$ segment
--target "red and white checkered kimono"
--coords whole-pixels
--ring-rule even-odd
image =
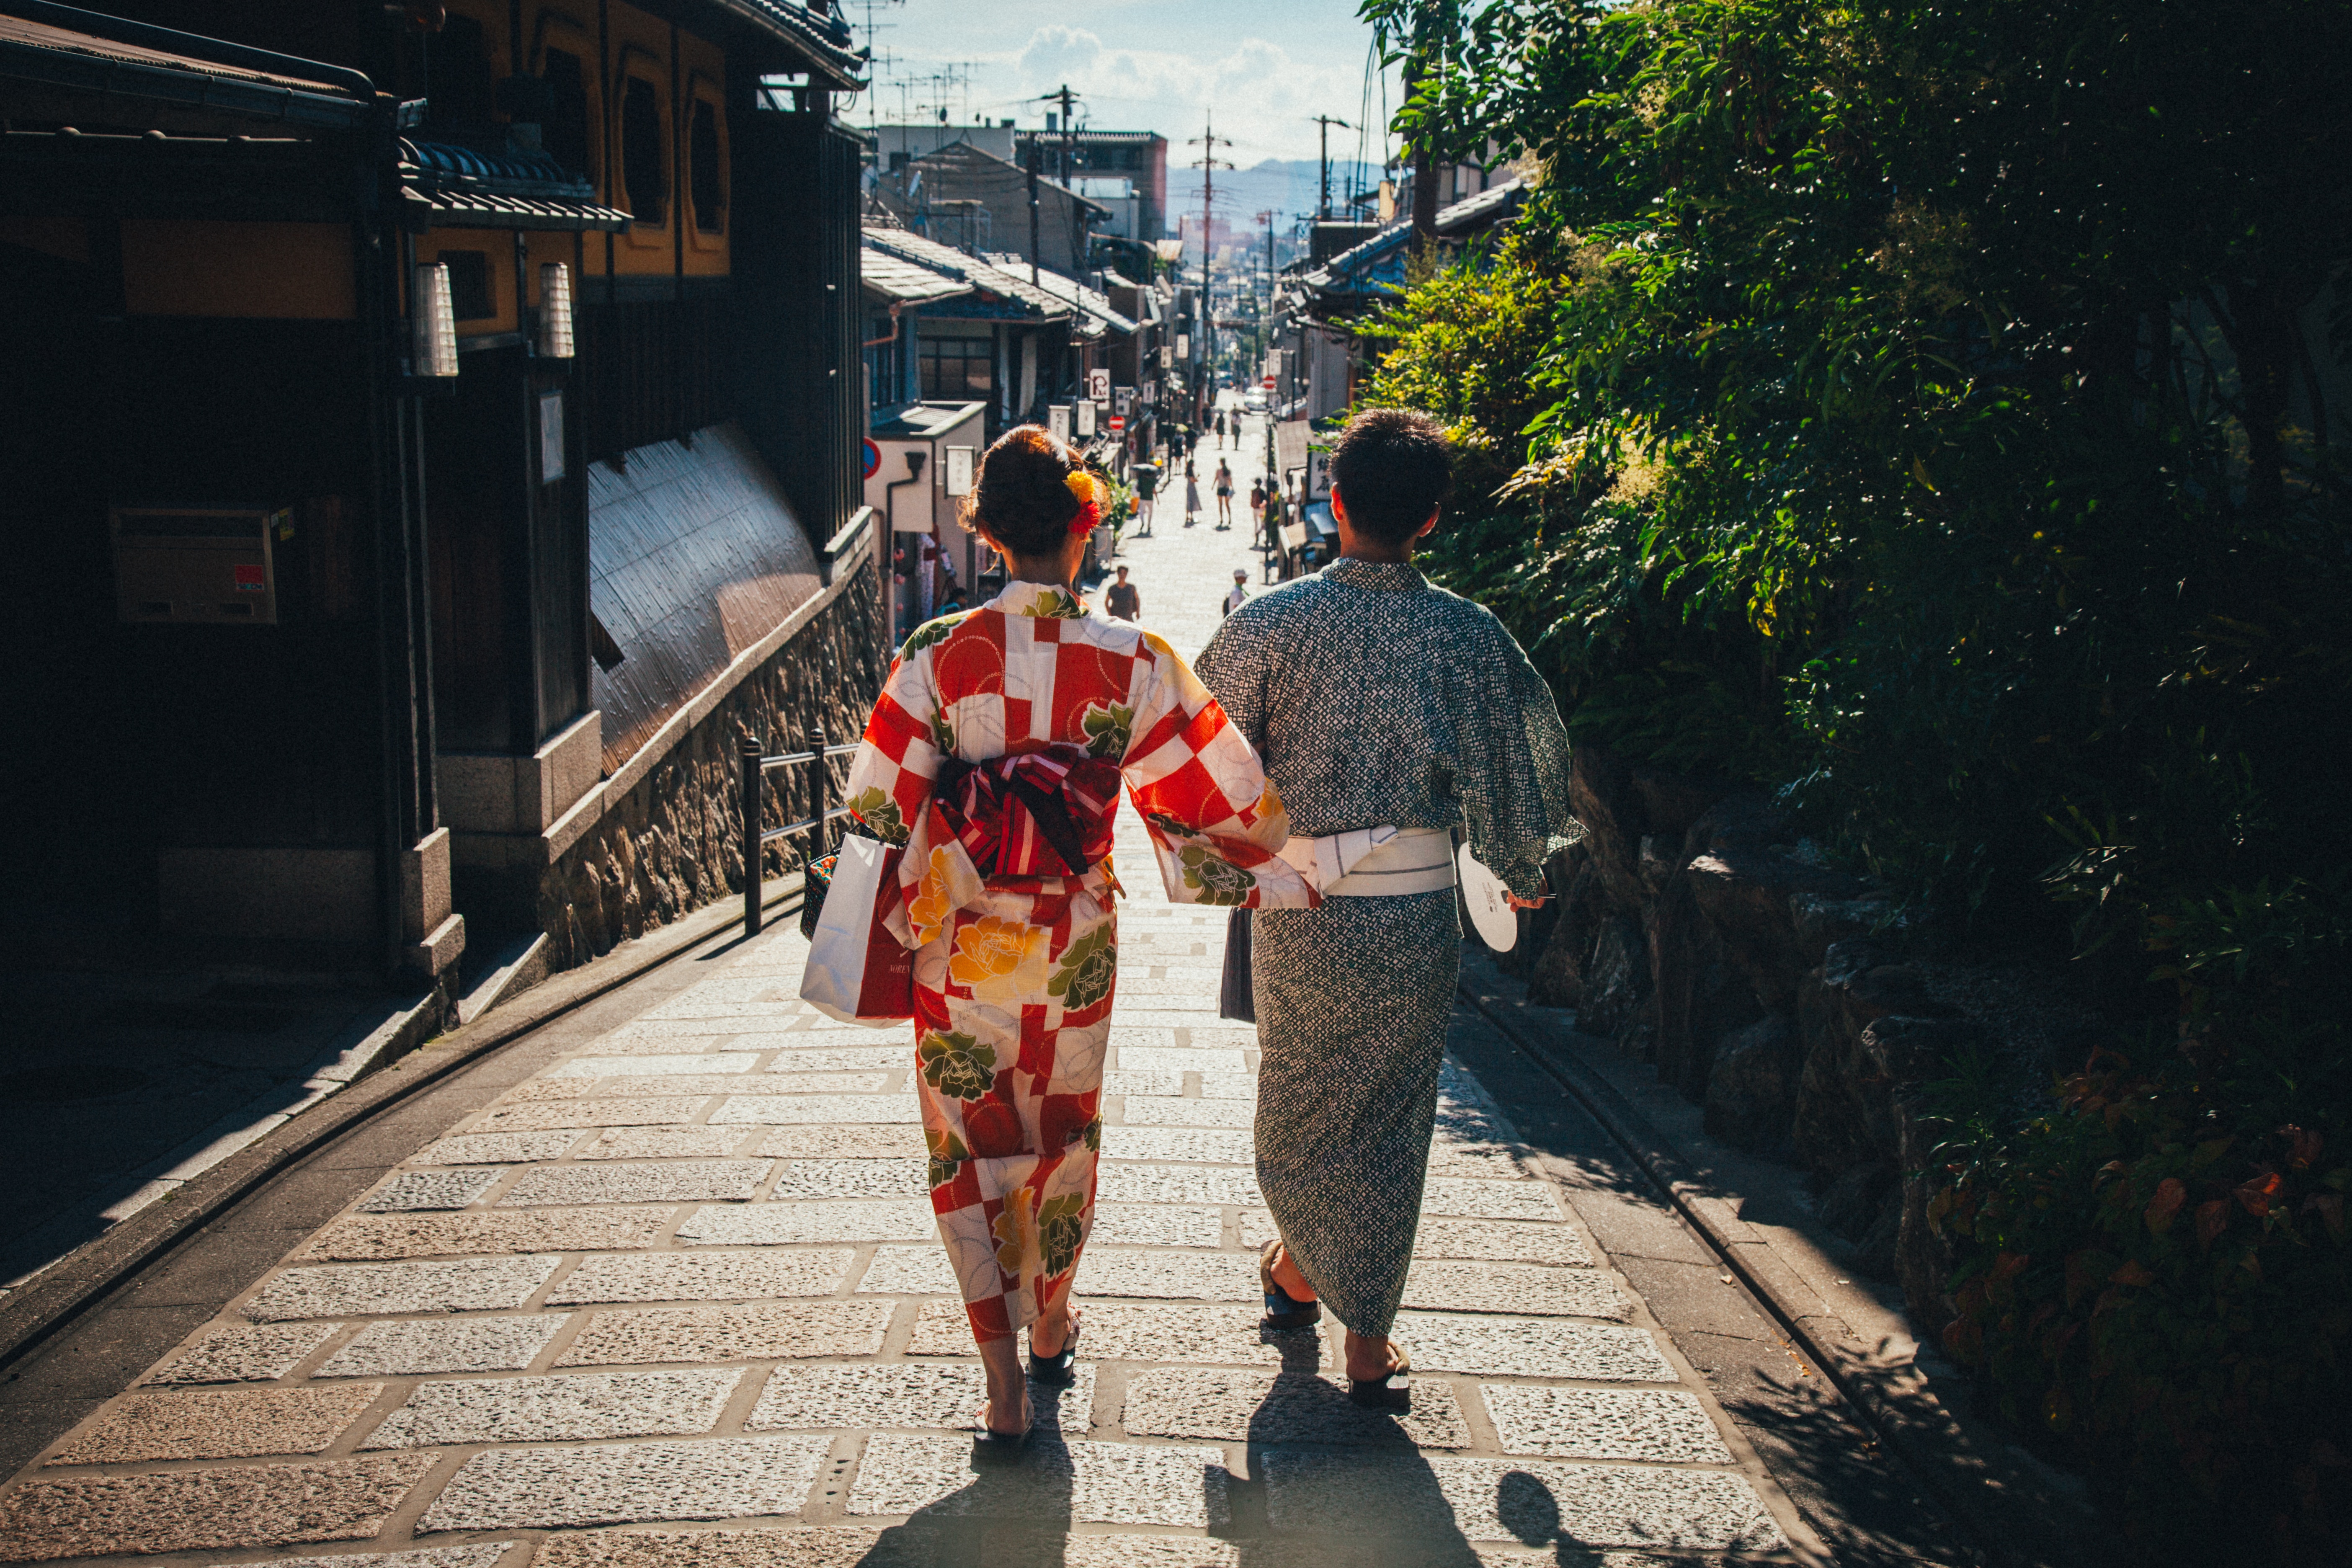
[[[1231,907],[1310,907],[1318,897],[1276,853],[1287,839],[1287,816],[1255,756],[1204,687],[1166,642],[1131,624],[1098,616],[1066,588],[1017,582],[980,609],[927,623],[908,639],[869,721],[848,782],[849,806],[880,837],[907,847],[892,929],[914,949],[914,1019],[932,1205],[977,1338],[1005,1338],[1032,1321],[1067,1288],[1091,1225],[1100,1135],[1099,1103],[1116,973],[1116,882],[1107,858],[1081,876],[982,876],[932,793],[944,757],[978,762],[1065,743],[1116,763],[1147,826],[1171,900]]]

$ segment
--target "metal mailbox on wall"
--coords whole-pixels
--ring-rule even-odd
[[[291,531],[291,509],[221,507],[143,508],[116,507],[110,514],[119,618],[125,622],[276,625],[278,620],[273,544]]]

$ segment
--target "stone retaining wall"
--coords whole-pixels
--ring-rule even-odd
[[[1900,1282],[1914,1320],[1930,1336],[1948,1319],[1949,1255],[1926,1221],[1927,1168],[1937,1130],[1923,1115],[1923,1086],[1951,1076],[1968,1053],[2008,1083],[2046,1086],[2053,1068],[2078,1065],[2100,1020],[2071,994],[2053,965],[1949,949],[1900,919],[1884,889],[1826,865],[1762,796],[1630,763],[1602,746],[1580,745],[1571,766],[1571,807],[1588,833],[1555,870],[1565,897],[1528,919],[1528,938],[1507,961],[1538,1004],[1576,1009],[1580,1031],[1612,1038],[1705,1110],[1707,1131],[1743,1150],[1792,1163],[1811,1173],[1819,1217],[1854,1246],[1853,1268]]]
[[[541,927],[551,937],[551,968],[572,968],[717,900],[742,892],[739,741],[747,731],[760,734],[771,752],[797,749],[820,722],[836,745],[859,735],[887,669],[879,644],[880,600],[870,556],[828,606],[722,700],[590,830],[541,874],[538,900]],[[810,813],[814,778],[810,767],[771,770],[763,815],[770,825],[799,820]],[[765,869],[772,877],[798,868],[798,850],[781,841],[770,847]],[[845,764],[832,764],[837,784]]]

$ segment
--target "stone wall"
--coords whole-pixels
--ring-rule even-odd
[[[771,752],[799,749],[820,722],[833,744],[845,743],[860,734],[887,668],[880,648],[880,600],[871,557],[826,607],[757,670],[735,687],[541,876],[538,899],[541,927],[551,937],[551,968],[572,968],[719,899],[741,895],[744,871],[740,841],[740,738],[758,733]],[[772,826],[810,816],[815,777],[806,766],[769,771],[763,816]],[[798,868],[797,847],[782,840],[768,848],[765,874],[778,876]],[[836,785],[846,771],[845,758],[832,764]]]
[[[2047,1085],[2053,1067],[2078,1064],[2098,1023],[2049,963],[1947,948],[1931,931],[1903,921],[1882,889],[1826,865],[1765,798],[1718,784],[1635,765],[1601,746],[1580,745],[1571,766],[1571,806],[1587,833],[1555,868],[1563,897],[1535,916],[1511,963],[1538,1004],[1576,1009],[1580,1031],[1610,1038],[1704,1110],[1709,1133],[1748,1152],[1791,1163],[1810,1173],[1819,1217],[1854,1246],[1853,1268],[1900,1282],[1914,1319],[1930,1335],[1948,1318],[1949,1257],[1926,1221],[1926,1171],[1937,1128],[1924,1114],[1924,1086],[1953,1075],[1964,1056],[2009,1083]]]

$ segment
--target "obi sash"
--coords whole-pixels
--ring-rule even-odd
[[[1279,854],[1326,897],[1387,896],[1429,892],[1452,887],[1455,879],[1453,831],[1443,827],[1401,829],[1388,825],[1316,837],[1293,837]]]
[[[971,763],[950,758],[942,763],[933,783],[933,804],[981,876],[1010,878],[1082,877],[1111,851],[1113,817],[1122,780],[1118,765],[1069,743]]]

